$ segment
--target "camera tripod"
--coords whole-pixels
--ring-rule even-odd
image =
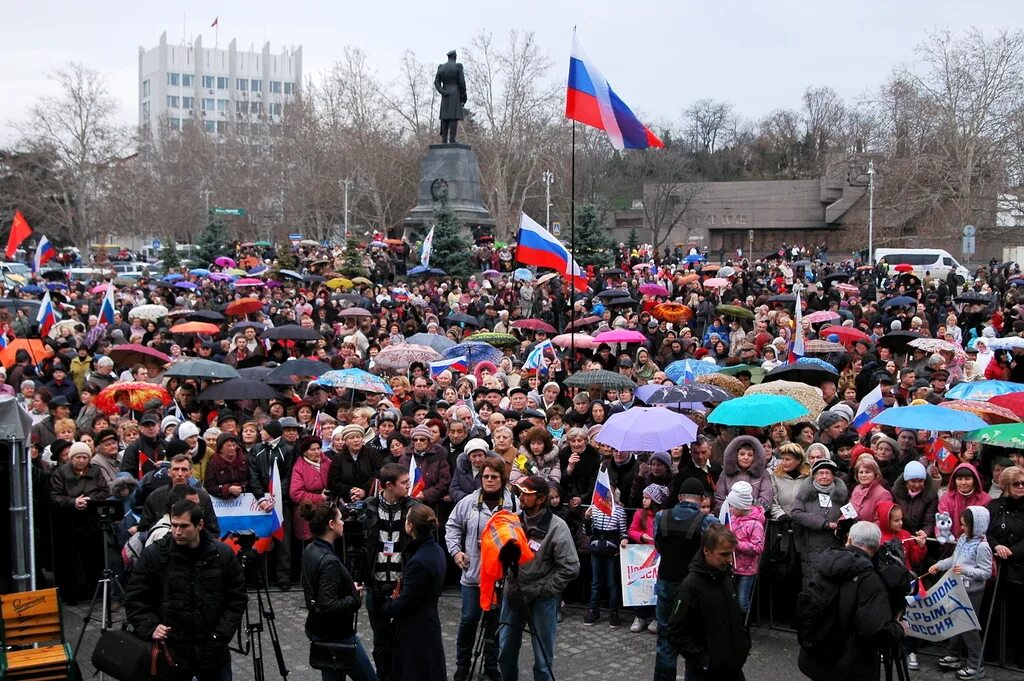
[[[97,584],[88,609],[83,619],[83,625],[73,651],[72,658],[76,659],[90,621],[99,621],[101,633],[109,630],[113,625],[111,607],[112,585],[116,585],[120,594],[124,594],[123,587],[110,565],[108,540],[112,527],[112,520],[107,515],[98,515],[100,529],[102,536],[104,566]],[[98,598],[101,606],[100,618],[93,617]]]
[[[265,626],[269,632],[280,675],[286,679],[288,674],[276,626],[276,617],[270,597],[266,569],[266,554],[259,555],[251,546],[241,548],[238,554],[246,580],[247,592],[256,592],[256,619],[252,618],[248,600],[244,619],[240,624],[237,634],[238,648],[231,648],[240,654],[252,657],[254,681],[262,681],[266,678],[263,661],[263,651],[262,634]]]

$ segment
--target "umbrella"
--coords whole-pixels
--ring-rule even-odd
[[[263,382],[269,385],[293,386],[294,382],[290,377],[285,379],[269,379],[269,375],[273,370],[273,366],[252,366],[238,369],[239,377],[244,379]]]
[[[689,306],[678,303],[662,303],[655,306],[651,311],[651,315],[656,319],[677,324],[688,322],[694,318],[694,312]]]
[[[940,352],[947,352],[951,353],[960,359],[966,359],[966,353],[960,345],[941,339],[924,337],[911,340],[908,344],[913,347],[922,349],[929,353]]]
[[[941,403],[941,407],[971,413],[981,418],[990,424],[1013,423],[1022,421],[1013,411],[987,402],[966,400],[950,400]]]
[[[327,287],[332,289],[343,288],[347,289],[350,288],[354,285],[351,280],[341,277],[335,277],[324,283]]]
[[[185,319],[189,321],[198,321],[212,323],[217,323],[225,321],[226,317],[221,313],[211,310],[199,310],[190,312],[185,315]]]
[[[360,276],[361,277],[355,277],[351,279],[353,285],[359,285],[372,286],[372,282],[368,279]]]
[[[233,276],[220,272],[213,272],[207,276],[211,281],[224,282],[228,282],[233,281]]]
[[[881,337],[877,342],[877,346],[887,348],[896,353],[905,353],[909,352],[909,345],[912,340],[923,337],[919,333],[908,331],[891,332]]]
[[[473,316],[461,313],[454,313],[446,317],[443,321],[449,324],[463,324],[475,327],[479,327],[479,320]]]
[[[641,386],[637,389],[636,397],[649,405],[659,404],[673,407],[677,404],[699,402],[719,403],[733,398],[732,394],[717,386],[698,383],[685,383],[678,386],[667,386],[652,384]]]
[[[663,286],[651,283],[647,283],[640,286],[638,290],[642,295],[661,296],[666,296],[670,295],[670,291]]]
[[[981,418],[970,413],[955,410],[929,404],[914,406],[887,408],[872,420],[874,424],[908,428],[922,430],[960,432],[972,431],[988,425]]]
[[[261,400],[267,400],[279,397],[277,392],[264,382],[242,378],[235,378],[211,385],[196,396],[197,401]]]
[[[265,284],[262,280],[255,278],[242,278],[234,281],[234,286],[237,288],[245,287],[262,286]]]
[[[692,254],[685,256],[684,263],[697,263],[702,261],[706,258],[702,255],[696,254]]]
[[[813,339],[805,342],[805,352],[808,354],[823,354],[836,352],[839,353],[845,352],[845,347],[841,344],[819,339]]]
[[[917,300],[908,296],[899,296],[889,299],[882,303],[882,308],[910,306],[916,306]]]
[[[724,278],[715,277],[707,279],[703,282],[703,286],[709,288],[723,288],[729,284],[728,280]]]
[[[1023,419],[1024,419],[1024,392],[1018,392],[992,396],[987,401],[992,404],[1007,409]]]
[[[104,283],[93,287],[89,291],[90,294],[98,294],[105,293],[109,285],[110,284]]]
[[[22,349],[29,353],[31,364],[38,364],[54,355],[54,350],[45,344],[42,340],[36,339],[17,338],[10,341],[0,352],[0,360],[5,368],[9,368],[15,364],[15,357],[18,350]]]
[[[326,282],[326,277],[316,274],[308,274],[303,277],[303,281],[316,284]]]
[[[367,306],[372,304],[370,300],[364,296],[357,294],[335,294],[331,296],[332,300],[336,300],[342,302],[350,302],[357,306]]]
[[[777,367],[765,375],[762,384],[781,380],[794,381],[817,387],[823,382],[829,380],[835,380],[838,376],[838,371],[833,367],[818,359],[821,364],[813,363],[809,361],[801,361]],[[828,369],[821,365],[828,365]],[[805,358],[811,360],[816,358]]]
[[[241,332],[248,328],[254,328],[258,334],[268,328],[263,324],[250,321],[245,321],[234,324],[229,331],[233,334]]]
[[[539,284],[543,284],[559,276],[559,273],[555,272],[550,272],[537,278],[536,283]]]
[[[823,285],[827,287],[832,284],[838,282],[844,282],[848,280],[851,275],[845,272],[836,272],[824,276],[819,280]]]
[[[619,268],[609,268],[600,272],[600,276],[605,277],[620,277],[625,275],[627,273],[625,271]]]
[[[22,286],[20,290],[25,293],[33,295],[41,295],[44,291],[42,287],[32,284],[27,284],[29,285]]]
[[[793,398],[801,404],[811,415],[816,416],[825,409],[825,403],[821,395],[820,389],[800,382],[780,380],[750,386],[746,391],[746,395],[757,394],[780,395]]]
[[[859,295],[860,291],[859,287],[855,285],[851,284],[843,283],[838,283],[840,284],[835,284],[834,288],[838,291],[844,294],[849,295]]]
[[[210,270],[205,268],[197,268],[189,270],[189,274],[196,276],[205,277],[211,274]]]
[[[239,371],[228,365],[218,362],[202,359],[189,359],[177,363],[164,373],[164,377],[193,378],[211,380],[224,380],[241,377]]]
[[[986,304],[991,302],[991,297],[976,291],[967,291],[954,298],[954,302],[961,303],[984,303]]]
[[[896,265],[893,269],[897,272],[902,273],[907,273],[913,271],[913,266],[909,264],[905,263],[901,263]]]
[[[755,315],[752,310],[737,305],[725,304],[720,304],[716,309],[718,313],[739,318],[753,319]]]
[[[643,334],[639,332],[626,329],[616,329],[598,334],[594,340],[598,343],[642,343],[647,341],[647,337]]]
[[[173,284],[174,287],[180,289],[193,290],[198,290],[200,287],[196,284],[192,282],[184,281],[180,281]]]
[[[696,440],[698,427],[695,423],[685,416],[662,407],[634,407],[622,412],[618,412],[609,417],[600,432],[595,438],[596,442],[607,445],[619,451],[637,451],[646,452],[667,451],[675,447],[688,444]]]
[[[840,318],[839,314],[830,310],[820,310],[822,311],[817,311],[803,317],[803,320],[813,324],[825,322]]]
[[[265,329],[259,336],[264,339],[306,341],[317,341],[323,339],[322,334],[311,328],[306,328],[293,324]]]
[[[165,275],[161,280],[161,282],[169,283],[173,283],[181,280],[185,277],[179,273],[171,273]]]
[[[502,358],[502,352],[488,343],[479,341],[468,341],[468,340],[451,347],[444,351],[443,356],[444,359],[453,359],[464,355],[470,365],[474,365],[482,361],[488,361],[496,364]]]
[[[212,335],[220,333],[220,328],[215,324],[204,322],[192,321],[175,325],[170,328],[170,333],[181,334],[201,334]]]
[[[487,269],[482,274],[483,277],[491,279],[496,279],[501,278],[501,274],[498,270],[492,269]]]
[[[448,337],[437,334],[425,333],[417,333],[405,339],[405,343],[415,345],[425,346],[431,348],[439,353],[442,353],[449,348],[457,344]]]
[[[314,383],[333,388],[344,388],[365,392],[383,394],[392,394],[393,390],[386,380],[357,368],[328,371],[317,378]]]
[[[141,363],[150,366],[156,365],[161,366],[171,361],[169,356],[159,351],[149,347],[137,344],[121,344],[110,349],[109,356],[117,365],[126,366]]]
[[[579,333],[567,333],[555,336],[551,339],[553,344],[564,349],[574,347],[589,350],[595,349],[598,346],[593,337],[587,334]]]
[[[1024,392],[1024,384],[998,380],[986,380],[977,382],[961,382],[946,392],[945,397],[951,400],[966,400],[985,401],[996,396]]]
[[[98,410],[108,415],[118,413],[125,407],[134,411],[144,411],[155,400],[159,400],[164,407],[171,405],[172,399],[166,388],[157,384],[137,381],[117,382],[101,390],[93,400]]]
[[[724,278],[729,277],[735,275],[736,271],[735,267],[729,266],[723,266],[718,271],[718,276]]]
[[[535,331],[542,331],[549,334],[553,334],[556,333],[556,329],[546,322],[536,319],[526,319],[513,322],[510,327],[514,329],[521,329]]]
[[[221,267],[228,268],[235,268],[236,264],[235,260],[229,257],[225,256],[219,256],[214,260],[214,264]]]
[[[675,383],[682,383],[685,375],[692,374],[695,378],[704,375],[716,373],[720,370],[716,364],[692,359],[682,359],[674,362],[668,365],[664,370],[667,376]]]
[[[76,325],[82,324],[82,322],[76,319],[66,319],[57,322],[52,326],[48,334],[48,337],[56,340],[60,335],[63,328],[69,328],[73,330]]]
[[[374,359],[374,366],[380,370],[401,373],[407,372],[410,364],[417,362],[425,364],[442,359],[442,355],[430,347],[405,343],[400,343],[383,349]],[[500,352],[493,348],[496,352]]]
[[[699,281],[699,275],[695,273],[683,275],[676,275],[675,281],[678,285],[682,286]]]
[[[708,376],[720,376],[718,375],[735,376],[742,372],[749,372],[751,375],[751,383],[760,383],[766,373],[764,369],[760,366],[747,364],[736,364],[726,366],[720,368],[717,374],[708,374]]]
[[[407,272],[409,276],[431,275],[436,276],[444,276],[446,273],[443,269],[427,267],[420,265],[415,267],[414,267]]]
[[[598,386],[605,390],[612,389],[620,390],[625,389],[636,390],[636,383],[619,373],[605,370],[592,370],[574,373],[563,381],[563,385],[580,388],[588,388],[592,386]]]
[[[130,310],[128,314],[129,319],[139,318],[148,321],[155,321],[168,315],[168,310],[164,305],[150,304],[135,307]]]
[[[262,264],[252,267],[247,270],[247,274],[252,275],[257,275],[262,273],[268,270],[268,266],[264,264]]]
[[[728,426],[745,426],[764,427],[809,416],[808,410],[793,398],[782,395],[764,394],[748,394],[748,395],[721,403],[707,416],[708,422]]]
[[[331,370],[331,366],[321,361],[305,358],[300,358],[296,359],[289,359],[273,369],[268,378],[272,380],[294,377],[307,378],[318,377]]]
[[[243,316],[263,309],[263,302],[255,298],[242,298],[231,302],[226,306],[225,311],[228,315],[235,316]]]
[[[767,302],[772,303],[783,303],[781,304],[795,303],[796,299],[796,294],[778,294],[772,296],[767,299]]]
[[[802,259],[793,262],[792,265],[795,267],[807,267],[811,265],[811,260]]]
[[[706,384],[715,386],[724,390],[734,397],[741,397],[744,393],[744,385],[739,379],[733,376],[719,373],[701,375],[695,379],[698,384]]]
[[[821,329],[818,333],[819,337],[827,339],[828,337],[833,335],[837,336],[844,345],[850,345],[859,340],[865,341],[870,344],[872,341],[870,336],[862,331],[853,327],[837,326],[831,326]]]
[[[473,342],[473,341],[486,343],[495,347],[510,347],[518,345],[520,341],[516,336],[509,334],[498,333],[486,331],[482,331],[471,335],[465,339],[465,342]]]
[[[339,317],[360,318],[370,318],[374,315],[369,311],[363,308],[357,307],[344,308],[339,313]]]
[[[619,306],[627,306],[636,305],[638,301],[631,298],[627,295],[624,297],[616,297],[607,299],[603,302],[606,307]]]
[[[517,268],[513,273],[513,279],[517,281],[531,281],[534,279],[534,275],[532,271],[526,268]]]
[[[303,278],[302,274],[293,270],[288,269],[278,270],[278,274],[282,276],[301,281]]]
[[[995,350],[1022,348],[1024,348],[1024,338],[1017,336],[1012,336],[1008,337],[987,339],[989,348]]]
[[[962,440],[978,442],[985,444],[1015,449],[1024,449],[1024,423],[1013,423],[988,426],[970,432],[962,436]]]
[[[573,330],[599,323],[603,320],[600,316],[594,315],[590,315],[571,322],[563,329],[566,332],[575,331]]]
[[[603,299],[610,299],[620,297],[629,297],[629,293],[628,290],[619,288],[608,288],[598,293],[596,297]]]

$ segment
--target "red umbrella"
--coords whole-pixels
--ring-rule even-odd
[[[574,321],[566,325],[564,331],[570,331],[598,323],[602,321],[601,317],[594,315],[590,315]]]
[[[263,302],[255,298],[242,298],[228,304],[225,310],[226,315],[239,316],[243,316],[261,310],[263,306]]]
[[[830,335],[837,335],[843,344],[848,346],[853,344],[856,340],[862,340],[872,343],[870,336],[856,328],[841,326],[831,326],[820,330],[818,334],[819,338],[827,340]]]
[[[1017,392],[993,396],[987,401],[994,405],[1007,409],[1023,419],[1024,419],[1024,392]]]
[[[551,334],[556,333],[556,329],[549,324],[541,320],[533,319],[526,319],[513,322],[510,326],[515,329],[521,329],[535,331],[540,331]]]
[[[110,351],[108,356],[117,364],[123,366],[132,365],[138,363],[161,366],[171,361],[169,356],[153,348],[137,344],[124,344],[122,345],[114,346]]]
[[[897,264],[894,268],[895,271],[901,273],[908,273],[913,271],[913,266],[905,263],[900,263],[902,264]]]
[[[170,394],[163,386],[151,383],[138,381],[114,383],[100,391],[96,396],[94,402],[98,410],[106,414],[114,414],[119,412],[122,405],[134,411],[144,411],[147,405],[155,399],[159,399],[163,406],[169,406],[172,401]]]

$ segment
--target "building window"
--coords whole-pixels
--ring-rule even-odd
[[[151,80],[147,79],[143,81],[142,88],[142,97],[150,97],[150,81]]]
[[[282,91],[282,81],[270,81],[270,93],[280,94]]]
[[[215,100],[212,98],[203,98],[201,104],[202,102],[202,111],[213,111],[215,107]]]
[[[168,73],[167,75],[168,81],[168,85],[175,86],[179,85],[179,73]]]
[[[170,130],[175,131],[181,131],[181,118],[168,118],[168,126]]]
[[[229,86],[229,77],[217,77],[217,89],[227,90]]]
[[[214,85],[214,77],[209,75],[203,75],[202,78],[202,87],[205,89],[213,89]]]
[[[260,102],[250,102],[250,113],[257,114],[261,113],[262,106]]]
[[[236,79],[236,89],[243,91],[248,91],[248,86],[249,82],[248,79],[238,78],[240,79]]]
[[[179,97],[175,96],[167,95],[167,108],[175,109],[179,109]]]
[[[150,102],[142,102],[142,114],[144,119],[148,119],[150,115]]]
[[[281,117],[283,108],[281,103],[271,103],[269,106],[269,110],[271,115]]]
[[[217,112],[222,114],[227,112],[228,108],[228,100],[224,99],[217,99]]]
[[[195,108],[194,101],[194,97],[182,97],[182,108],[191,110]]]
[[[248,109],[248,103],[243,101],[236,101],[236,113],[242,114],[247,113]]]
[[[289,95],[293,94],[293,82],[284,82],[284,94]]]
[[[252,79],[251,82],[251,88],[250,88],[252,92],[262,92],[262,81],[256,79]]]
[[[182,78],[181,82],[183,87],[193,87],[193,74],[182,74]]]
[[[228,127],[228,123],[224,121],[216,121],[216,132],[219,134],[226,134]]]
[[[204,123],[204,129],[208,132],[215,132],[216,128],[215,121],[210,120],[206,120],[202,123]]]

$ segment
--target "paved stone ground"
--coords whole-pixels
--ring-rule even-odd
[[[564,620],[559,629],[555,666],[555,678],[559,681],[574,681],[597,678],[608,681],[652,679],[655,636],[647,633],[633,634],[627,630],[632,617],[624,617],[622,628],[610,629],[604,618],[595,626],[583,627],[583,608],[566,607]],[[755,627],[752,632],[754,647],[744,670],[749,681],[796,681],[806,678],[797,670],[796,657],[798,648],[794,633],[764,627]],[[301,592],[294,589],[286,593],[270,592],[290,681],[319,679],[319,673],[308,667],[308,644],[302,629],[305,616]],[[453,670],[456,623],[460,612],[459,592],[452,589],[441,600],[440,611],[450,675]],[[79,657],[84,679],[92,678],[93,670],[89,660],[99,634],[98,623],[91,623],[86,633]],[[924,681],[955,678],[952,674],[942,673],[935,664],[936,656],[921,655],[922,670],[911,673],[911,678]],[[69,641],[73,643],[81,629],[85,606],[65,607],[64,624]],[[254,680],[252,659],[235,653],[233,657],[234,679],[241,681]],[[267,679],[280,679],[268,632],[264,632],[264,666]],[[997,681],[1024,680],[1024,671],[1000,669],[989,665],[986,678]],[[520,667],[523,681],[531,680],[532,654],[528,641],[524,640]],[[371,636],[364,609],[359,620],[359,634],[368,650]]]

